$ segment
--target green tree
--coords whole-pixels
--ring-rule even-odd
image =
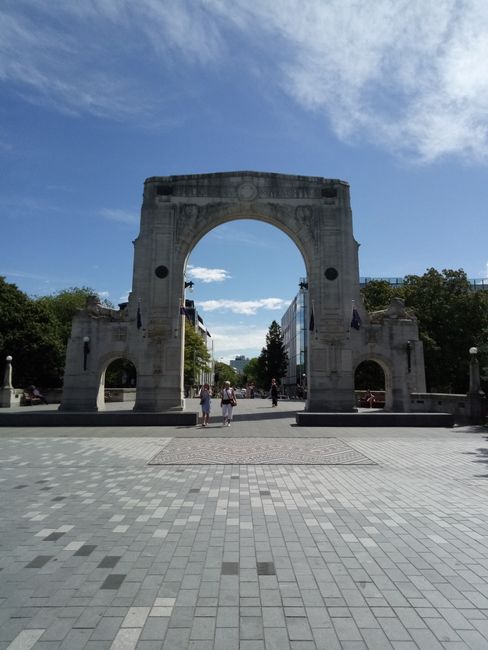
[[[389,282],[382,280],[373,280],[368,282],[361,290],[361,292],[366,310],[370,312],[386,308],[390,303],[393,297],[397,296],[402,292],[401,287],[392,286]]]
[[[274,377],[279,384],[286,374],[288,366],[288,356],[283,341],[283,334],[281,328],[277,322],[273,321],[270,326],[266,338],[266,347],[263,348],[258,359],[258,365],[262,384],[267,388],[271,385],[271,381]]]
[[[469,347],[479,346],[488,332],[488,294],[484,291],[473,291],[463,270],[444,270],[440,272],[431,267],[421,276],[412,275],[406,276],[403,291],[406,306],[413,308],[419,322],[419,332],[424,345],[427,389],[432,392],[466,393],[468,387],[469,369]],[[481,346],[480,365],[482,369],[486,366],[485,352]]]
[[[264,388],[264,384],[260,366],[259,361],[257,357],[250,359],[244,367],[243,371],[245,383],[252,383],[258,388]]]
[[[13,382],[15,386],[22,387],[35,384],[46,387],[55,387],[61,385],[62,371],[64,363],[65,346],[59,334],[57,320],[46,306],[30,298],[14,284],[7,283],[4,278],[0,276],[0,353],[2,360],[8,355],[13,356]]]
[[[220,387],[225,381],[230,381],[231,385],[235,386],[238,381],[239,376],[235,369],[229,365],[222,362],[215,362],[215,367],[214,371],[215,377],[215,383],[216,387]]]
[[[4,358],[8,355],[13,356],[13,384],[18,387],[27,387],[30,383],[46,388],[61,386],[63,376],[67,343],[71,330],[72,319],[77,310],[84,308],[87,296],[95,294],[93,290],[87,287],[67,289],[50,296],[30,297],[13,284],[8,283],[0,276],[0,354]],[[111,306],[108,301],[104,301],[105,306]]]
[[[210,355],[207,350],[204,339],[198,334],[192,324],[186,318],[185,323],[184,377],[184,385],[191,386],[195,385],[201,372],[209,372]]]
[[[44,296],[35,298],[36,302],[46,308],[53,316],[57,320],[58,326],[58,333],[66,346],[71,333],[72,320],[77,311],[84,308],[88,297],[97,294],[94,290],[87,287],[73,287],[68,289],[62,290],[52,295]],[[105,300],[101,303],[107,307],[114,307],[109,301]]]

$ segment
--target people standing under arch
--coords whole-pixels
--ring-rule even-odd
[[[230,426],[232,421],[233,407],[237,405],[237,401],[234,390],[231,386],[230,381],[225,381],[224,386],[222,390],[221,397],[221,403],[223,419],[223,426]]]
[[[272,402],[272,407],[277,407],[278,401],[278,396],[279,392],[278,390],[278,386],[275,379],[273,377],[272,381],[270,391]]]

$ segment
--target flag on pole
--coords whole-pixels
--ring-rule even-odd
[[[355,307],[353,306],[351,323],[350,326],[356,330],[359,330],[361,326],[361,319],[359,313]]]

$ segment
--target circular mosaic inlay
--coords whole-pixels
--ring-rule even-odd
[[[252,183],[248,182],[244,182],[239,186],[238,191],[238,195],[241,200],[253,200],[257,195],[257,190],[256,186]]]
[[[157,277],[162,279],[168,276],[169,271],[167,267],[163,265],[159,265],[155,270],[155,273]]]
[[[338,271],[334,267],[330,267],[326,269],[325,273],[325,277],[329,280],[335,280],[338,276]]]

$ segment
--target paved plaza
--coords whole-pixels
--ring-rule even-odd
[[[301,405],[283,401],[274,410],[266,400],[240,400],[231,428],[222,428],[215,400],[211,427],[139,427],[1,428],[0,436],[0,650],[189,650],[488,650],[488,432],[480,427],[445,429],[296,427],[294,413]]]

